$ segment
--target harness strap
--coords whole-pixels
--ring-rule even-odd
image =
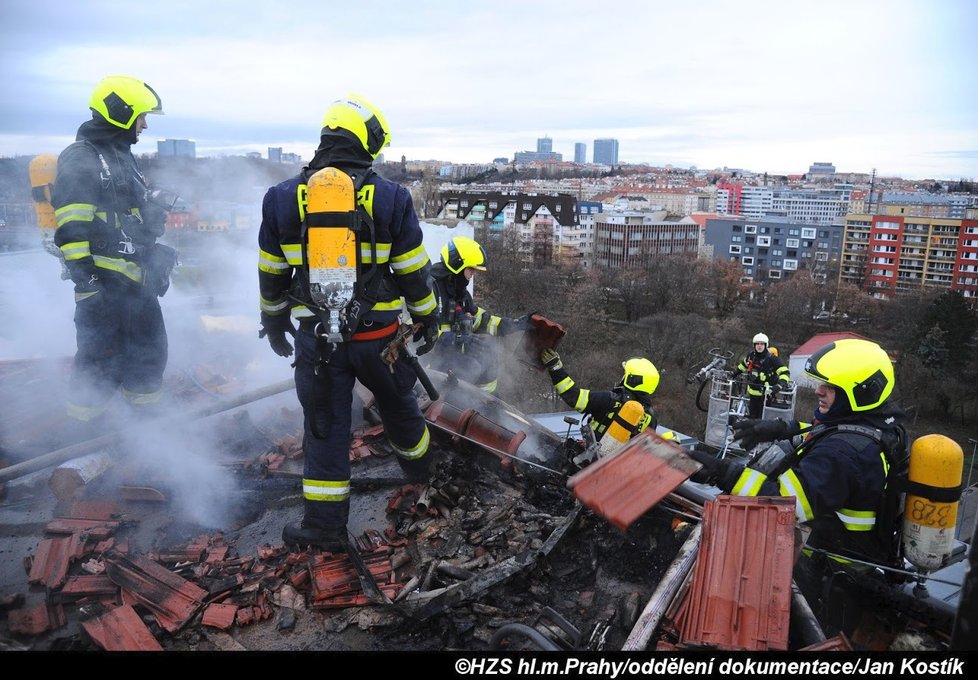
[[[363,341],[380,339],[393,334],[399,329],[400,322],[397,318],[390,324],[382,328],[368,331],[361,331],[353,334],[350,339],[353,341]]]

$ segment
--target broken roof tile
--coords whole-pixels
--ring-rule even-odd
[[[121,586],[126,600],[138,603],[150,610],[164,629],[172,633],[180,629],[200,608],[207,592],[198,586],[152,561],[140,556],[126,557],[113,552],[106,555],[106,571],[112,581]]]
[[[72,534],[86,532],[91,540],[103,540],[115,532],[119,525],[119,521],[54,518],[45,527],[45,532],[52,534]]]
[[[309,571],[312,581],[311,596],[313,608],[326,608],[356,606],[372,603],[363,592],[360,580],[349,556],[344,554],[327,559],[321,555],[310,564]],[[389,598],[396,596],[401,587],[396,581],[390,558],[384,554],[368,553],[363,559],[365,565],[375,580],[380,591]]]
[[[10,610],[7,614],[8,627],[11,633],[22,635],[38,635],[49,630],[53,630],[63,627],[66,623],[66,618],[61,604],[51,604],[42,602],[32,607],[22,609]]]
[[[535,313],[528,316],[528,320],[532,327],[532,331],[523,334],[518,350],[514,353],[519,361],[538,370],[545,370],[539,359],[541,351],[545,349],[555,349],[566,333],[562,326],[539,314]]]
[[[674,490],[699,468],[699,464],[688,457],[678,445],[663,439],[649,429],[632,439],[619,450],[597,461],[569,478],[566,484],[582,503],[623,531],[637,519]]]
[[[139,616],[131,606],[124,605],[115,608],[98,617],[81,622],[82,627],[95,643],[105,651],[163,651],[162,647],[143,622]]]
[[[212,603],[205,608],[203,613],[202,620],[203,625],[225,630],[230,629],[234,624],[239,607],[233,604],[216,603]]]
[[[66,512],[59,516],[66,519],[72,519],[91,520],[103,522],[108,521],[118,520],[121,514],[117,504],[110,501],[102,501],[80,500],[74,502]]]
[[[105,573],[96,575],[81,575],[68,577],[60,591],[61,595],[65,597],[78,598],[91,596],[98,597],[107,595],[116,596],[120,590]]]
[[[70,564],[80,556],[84,542],[78,533],[67,537],[44,539],[40,541],[33,556],[27,581],[32,584],[39,584],[51,589],[57,589],[65,582]]]

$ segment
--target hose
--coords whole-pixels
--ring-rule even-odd
[[[489,645],[492,650],[496,651],[500,650],[499,644],[510,634],[522,635],[532,642],[536,644],[541,651],[561,651],[561,648],[547,638],[536,629],[524,624],[514,623],[510,623],[502,626],[495,632],[490,641]]]
[[[698,409],[702,412],[708,412],[708,407],[704,407],[701,403],[701,397],[704,390],[706,386],[710,381],[705,379],[701,384],[697,392],[695,402]]]
[[[169,423],[181,426],[188,422],[200,419],[290,390],[294,389],[294,379],[289,379],[204,407],[196,411],[165,416],[128,430],[106,434],[91,440],[80,442],[5,468],[0,469],[0,483],[38,470],[57,465],[66,461],[85,455],[114,443],[125,435],[143,435],[146,426],[150,424],[164,424]]]

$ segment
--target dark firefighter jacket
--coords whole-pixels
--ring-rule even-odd
[[[432,287],[436,295],[437,311],[441,330],[445,332],[484,334],[495,336],[503,336],[512,332],[512,320],[493,314],[475,304],[468,288],[468,281],[463,274],[452,274],[442,262],[437,262],[431,269]],[[456,326],[466,319],[471,319],[471,327],[463,329]]]
[[[430,263],[422,241],[422,232],[408,190],[373,173],[357,194],[357,201],[374,221],[377,272],[372,308],[360,317],[360,326],[392,323],[402,311],[402,295],[413,318],[424,317],[434,312],[436,302],[428,283]],[[305,266],[302,233],[307,175],[306,171],[271,188],[264,197],[259,235],[259,269],[260,303],[263,317],[280,317],[290,312],[299,320],[315,318],[308,292],[299,285],[299,268]],[[375,262],[369,238],[361,241],[359,256],[363,273]],[[318,167],[336,166],[354,174],[364,169],[345,167],[326,153]]]
[[[599,441],[625,402],[629,400],[639,401],[645,409],[645,413],[639,423],[635,435],[649,427],[654,430],[658,423],[651,401],[651,396],[643,393],[632,392],[621,386],[605,391],[593,391],[578,387],[563,367],[550,371],[550,376],[556,391],[565,402],[577,411],[590,416],[590,426],[595,435],[595,439]]]
[[[734,375],[745,374],[749,377],[747,391],[750,396],[763,396],[765,386],[772,385],[776,382],[780,382],[782,387],[786,386],[790,379],[789,369],[783,365],[779,358],[766,349],[761,353],[752,350],[737,366]]]
[[[796,517],[799,522],[808,523],[812,530],[808,540],[809,546],[863,558],[888,561],[894,560],[892,540],[896,518],[885,512],[884,498],[892,468],[901,466],[906,454],[899,452],[904,413],[895,405],[885,404],[872,411],[849,414],[837,420],[818,424],[808,433],[792,442],[797,447],[787,469],[779,473],[775,469],[770,477],[747,466],[728,492],[743,496],[792,496],[796,498]],[[893,443],[885,446],[868,433],[875,430],[880,441]],[[884,448],[893,449],[888,456]]]
[[[155,242],[165,231],[166,211],[146,201],[147,184],[130,150],[134,135],[132,131],[118,128],[100,119],[93,119],[81,125],[77,133],[77,140],[60,154],[52,200],[58,225],[53,239],[63,255],[73,282],[82,285],[100,279],[110,279],[136,285],[144,284],[144,267],[151,255]]]

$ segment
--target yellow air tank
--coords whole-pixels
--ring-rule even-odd
[[[612,420],[600,441],[598,456],[603,457],[617,450],[636,433],[640,422],[645,413],[645,409],[640,402],[633,400],[627,400]]]
[[[958,501],[960,497],[963,466],[963,451],[957,443],[944,435],[930,434],[916,439],[911,448],[908,475],[911,486],[906,495],[902,539],[904,556],[913,564],[923,571],[932,571],[941,567],[951,555],[957,519]]]
[[[340,329],[339,313],[354,299],[358,273],[358,256],[355,229],[357,225],[356,194],[352,178],[338,168],[328,167],[315,172],[308,180],[306,216],[307,262],[311,298],[320,307],[330,311],[330,333],[338,333]]]
[[[57,157],[52,154],[41,154],[33,158],[30,162],[28,168],[34,205],[43,244],[53,242],[54,234],[57,225],[54,210],[51,201],[51,193],[55,179],[57,164]]]

